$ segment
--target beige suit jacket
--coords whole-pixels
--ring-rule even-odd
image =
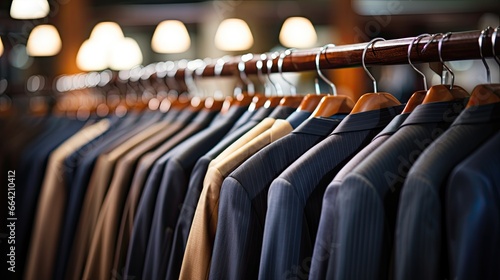
[[[67,279],[80,279],[83,272],[89,251],[92,238],[99,213],[106,194],[110,185],[117,160],[136,146],[165,128],[168,123],[164,122],[159,122],[147,128],[140,133],[132,137],[108,153],[100,155],[93,170],[88,188],[84,200],[81,213],[78,224],[71,254],[68,264],[67,273]]]
[[[67,140],[51,153],[42,185],[35,217],[33,231],[28,255],[25,278],[28,279],[49,279],[52,277],[58,242],[66,205],[67,190],[65,185],[64,170],[64,162],[65,158],[78,149],[103,133],[109,128],[110,124],[108,120],[102,120],[97,123],[86,127],[81,130]]]

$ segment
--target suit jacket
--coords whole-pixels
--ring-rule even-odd
[[[192,227],[188,239],[180,275],[180,279],[204,279],[208,278],[213,245],[217,223],[218,205],[220,190],[224,178],[245,160],[260,149],[286,135],[292,131],[293,127],[285,120],[275,120],[271,128],[263,132],[248,142],[232,153],[226,156],[221,153],[210,165],[205,178],[202,192],[200,196],[194,217]]]
[[[59,120],[57,126],[47,134],[41,134],[23,153],[18,173],[22,175],[17,182],[16,203],[16,212],[18,220],[16,226],[16,269],[23,271],[28,251],[37,203],[44,174],[46,170],[46,166],[50,153],[84,126],[85,122],[70,120]]]
[[[149,234],[154,212],[154,207],[164,168],[169,157],[169,152],[181,143],[206,128],[217,123],[218,112],[214,111],[202,110],[187,127],[183,129],[171,139],[158,148],[146,158],[145,165],[149,164],[149,160],[153,160],[154,164],[151,168],[147,180],[140,193],[140,198],[136,208],[132,232],[127,253],[127,257],[125,265],[124,275],[128,277],[141,277],[146,253]]]
[[[340,187],[337,199],[337,233],[338,239],[336,243],[341,245],[335,252],[334,260],[336,264],[330,267],[327,276],[334,275],[336,279],[374,277],[381,279],[387,279],[393,276],[389,268],[393,250],[394,234],[395,223],[400,192],[408,170],[429,143],[446,131],[458,114],[457,110],[463,102],[439,102],[421,105],[416,108],[393,136],[370,155],[345,177]]]
[[[112,180],[100,211],[93,235],[84,273],[84,278],[108,278],[113,275],[119,275],[120,270],[112,271],[112,261],[113,261],[120,219],[123,211],[123,207],[128,193],[132,178],[137,162],[142,155],[155,148],[163,142],[170,138],[176,131],[178,131],[185,121],[189,121],[195,113],[187,111],[183,122],[179,122],[174,125],[170,121],[166,121],[166,125],[158,133],[147,139],[125,154],[118,160]]]
[[[177,223],[173,239],[166,279],[175,279],[179,278],[182,262],[187,241],[193,218],[203,185],[203,181],[209,166],[210,162],[246,133],[252,129],[272,112],[273,118],[276,119],[286,118],[295,111],[295,108],[279,106],[276,109],[271,107],[267,108],[260,108],[256,114],[244,125],[235,131],[225,136],[223,140],[213,148],[197,162],[190,177],[188,189]]]
[[[134,135],[138,133],[159,119],[162,115],[158,114],[153,115],[145,113],[148,118],[141,121],[140,116],[130,115],[124,116],[125,119],[119,123],[119,127],[111,127],[112,131],[108,133],[102,138],[90,142],[74,153],[65,160],[66,169],[75,169],[74,174],[73,183],[67,186],[67,191],[68,195],[62,231],[57,256],[57,264],[55,270],[55,279],[61,280],[70,278],[66,275],[67,267],[72,265],[70,259],[76,229],[79,219],[83,202],[92,171],[99,156],[103,153],[119,145]],[[121,127],[125,124],[131,124],[127,126]]]
[[[132,231],[133,223],[138,202],[148,173],[154,163],[155,157],[149,152],[144,152],[144,150],[137,150],[134,155],[126,155],[134,160],[135,172],[133,170],[129,173],[132,173],[130,189],[126,199],[124,207],[120,214],[121,214],[120,225],[118,231],[118,238],[116,244],[113,263],[113,271],[119,274],[124,272],[126,257]],[[162,131],[159,135],[163,141],[174,139],[176,135],[181,135],[180,131],[188,125],[188,124],[197,113],[189,110],[184,110],[181,114],[176,117],[171,125],[169,125],[168,130]],[[145,146],[144,148],[149,150],[150,146]],[[155,146],[161,143],[151,143]],[[136,159],[135,155],[139,155]]]
[[[500,243],[499,239],[500,233],[500,171],[500,132],[496,132],[496,134],[456,167],[452,171],[446,187],[446,227],[451,279],[500,279],[500,267],[498,263],[500,256]]]
[[[188,185],[188,181],[192,170],[197,160],[205,154],[223,138],[235,123],[247,109],[247,107],[233,107],[215,124],[186,141],[173,151],[165,166],[164,172],[158,193],[149,239],[143,275],[143,279],[162,279],[165,277],[173,234],[177,220],[185,195]]]
[[[328,186],[324,194],[320,220],[312,257],[311,268],[309,279],[327,279],[327,271],[333,268],[334,262],[329,265],[329,261],[333,254],[337,244],[334,235],[337,224],[333,221],[338,219],[336,205],[336,201],[338,190],[345,176],[350,172],[374,151],[379,147],[396,132],[400,125],[405,121],[409,114],[400,114],[393,119],[367,146],[353,157],[337,174],[332,182]]]
[[[134,176],[132,188],[140,187],[137,192],[138,196],[133,198],[137,199],[137,204],[132,203],[132,207],[133,221],[133,228],[131,232],[131,238],[128,247],[127,256],[125,264],[124,275],[134,275],[137,277],[142,274],[142,269],[144,262],[144,256],[147,248],[147,244],[154,208],[153,206],[155,202],[157,193],[165,163],[164,156],[183,141],[209,126],[218,113],[206,110],[201,110],[188,126],[184,128],[173,137],[159,147],[154,151],[144,155],[137,169],[139,173],[136,173],[140,176],[145,174],[147,177],[143,184],[140,177]],[[140,273],[136,271],[140,269]]]
[[[100,155],[92,173],[89,184],[90,188],[86,191],[80,218],[78,224],[72,250],[72,255],[70,260],[71,264],[71,269],[68,268],[68,272],[71,276],[71,279],[80,278],[84,270],[86,260],[88,255],[93,234],[100,210],[111,180],[117,160],[140,143],[151,137],[166,127],[169,124],[165,122],[159,122],[145,129],[145,130],[129,139],[111,151]]]
[[[306,152],[281,174],[271,185],[268,196],[268,207],[265,224],[259,275],[259,279],[281,279],[292,276],[299,277],[307,277],[309,271],[307,263],[311,257],[320,215],[322,198],[327,185],[348,160],[371,141],[392,119],[396,115],[401,112],[402,106],[394,107],[348,115],[327,138]]]
[[[232,172],[223,182],[220,195],[218,218],[210,271],[210,279],[254,279],[258,278],[260,255],[267,203],[267,192],[272,181],[288,166],[310,148],[326,137],[339,124],[340,119],[313,118],[306,121],[290,134],[265,147],[247,160]]]
[[[410,170],[403,187],[398,211],[395,248],[396,252],[395,263],[396,279],[440,279],[447,278],[448,273],[446,256],[445,227],[442,219],[445,215],[442,202],[445,182],[452,169],[486,140],[500,129],[500,103],[468,108],[462,112],[450,128],[425,150]]]
[[[25,279],[48,279],[52,278],[58,239],[66,201],[63,171],[63,162],[66,156],[86,143],[90,141],[109,128],[109,120],[103,120],[95,124],[85,127],[62,144],[55,150],[51,154],[42,186],[34,222],[32,237],[28,258]]]

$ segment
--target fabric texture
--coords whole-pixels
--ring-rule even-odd
[[[500,258],[500,217],[500,171],[500,132],[499,131],[476,151],[454,168],[449,178],[446,188],[446,220],[449,261],[450,265],[451,279],[500,279],[500,267],[497,262]]]
[[[443,202],[445,190],[445,184],[449,174],[455,166],[500,129],[500,103],[470,107],[463,111],[448,130],[431,144],[416,161],[410,170],[402,190],[398,212],[396,230],[395,255],[395,273],[396,279],[438,279],[449,278],[448,261],[446,257],[447,250],[445,241],[446,233],[443,219],[446,215]]]
[[[272,143],[252,156],[237,168],[222,183],[219,205],[219,217],[217,225],[210,271],[210,279],[256,279],[258,276],[261,246],[267,206],[267,192],[272,181],[295,160],[310,148],[326,137],[341,121],[321,118],[314,118],[306,121],[290,134]]]
[[[320,215],[322,198],[327,185],[348,160],[371,141],[392,119],[396,115],[401,112],[402,106],[394,107],[348,115],[329,136],[304,154],[291,165],[277,178],[272,182],[268,195],[268,207],[265,224],[259,273],[259,279],[280,279],[288,277],[307,277],[310,268],[304,265],[311,257]]]

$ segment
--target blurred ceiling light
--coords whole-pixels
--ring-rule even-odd
[[[10,12],[10,16],[15,19],[37,19],[46,17],[50,11],[49,5],[47,0],[13,0],[11,6]]]
[[[110,54],[110,58],[109,67],[114,70],[123,70],[130,69],[136,66],[141,64],[143,59],[141,50],[139,46],[135,40],[131,38],[123,38],[115,43],[112,48],[112,52]]]
[[[4,49],[3,43],[1,37],[0,38],[0,57],[3,55]]]
[[[218,49],[225,51],[239,51],[248,50],[253,44],[254,40],[251,32],[249,27],[246,22],[240,19],[233,18],[229,19],[222,21],[217,30],[215,37],[215,44]]]
[[[153,36],[151,44],[154,51],[158,53],[181,53],[186,51],[189,49],[191,42],[190,37],[187,30],[185,26],[181,21],[175,20],[167,20],[162,22],[157,26]]]
[[[312,47],[317,41],[317,35],[314,27],[308,18],[301,17],[291,17],[286,19],[282,26],[279,36],[279,40],[285,47],[304,48]]]
[[[59,53],[62,47],[62,44],[60,36],[55,26],[51,25],[39,25],[34,28],[31,32],[28,38],[27,47],[27,51],[28,55],[33,56],[53,56]]]
[[[121,28],[117,23],[113,22],[101,22],[96,25],[95,26],[92,31],[90,37],[91,40],[98,41],[104,44],[107,43],[111,43],[124,38],[124,36],[123,32]]]
[[[97,71],[105,69],[108,67],[108,54],[107,49],[102,46],[99,42],[91,40],[86,40],[82,45],[79,50],[77,56],[77,66],[80,70],[87,71]]]

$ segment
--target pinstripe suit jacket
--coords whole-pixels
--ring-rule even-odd
[[[448,130],[425,150],[410,170],[402,190],[398,212],[396,232],[396,250],[395,263],[396,279],[440,279],[447,278],[448,271],[447,267],[445,233],[443,206],[444,185],[451,170],[485,141],[500,129],[500,103],[471,107],[464,110]]]
[[[339,124],[340,119],[313,118],[306,121],[290,134],[264,148],[247,160],[235,170],[224,180],[221,191],[219,205],[219,216],[210,271],[210,279],[256,279],[258,274],[260,255],[267,203],[267,192],[272,181],[276,177],[294,161],[310,148],[326,137]]]
[[[338,191],[335,214],[337,218],[332,219],[337,223],[336,242],[339,246],[330,262],[327,277],[359,279],[366,277],[378,279],[390,279],[389,266],[391,257],[395,222],[400,191],[409,168],[427,146],[431,142],[444,132],[452,123],[463,107],[463,101],[458,102],[441,102],[419,105],[410,115],[394,135],[370,155],[345,177]]]
[[[337,224],[334,220],[338,219],[336,204],[336,199],[339,187],[346,175],[350,172],[374,151],[379,147],[396,132],[400,125],[405,121],[409,114],[400,114],[393,119],[365,148],[354,156],[337,174],[334,179],[327,188],[324,195],[320,221],[312,258],[311,266],[311,270],[309,275],[309,279],[326,279],[327,270],[330,268],[328,264],[331,257],[336,246],[334,235]]]
[[[322,198],[327,185],[346,162],[357,152],[365,146],[391,121],[393,117],[401,112],[402,106],[394,107],[348,115],[328,137],[308,151],[283,172],[271,185],[268,196],[268,207],[265,224],[259,275],[259,279],[281,279],[292,276],[299,277],[307,277],[309,270],[309,261],[311,257],[320,215]]]
[[[196,161],[218,143],[247,109],[246,107],[233,107],[217,121],[217,119],[214,124],[190,138],[171,151],[169,159],[166,162],[154,209],[153,222],[151,226],[142,279],[161,279],[165,277],[173,234],[177,220],[185,195],[190,175]]]
[[[500,279],[500,267],[497,262],[500,258],[500,202],[500,132],[497,133],[452,171],[446,189],[446,221],[450,270],[450,279]]]

